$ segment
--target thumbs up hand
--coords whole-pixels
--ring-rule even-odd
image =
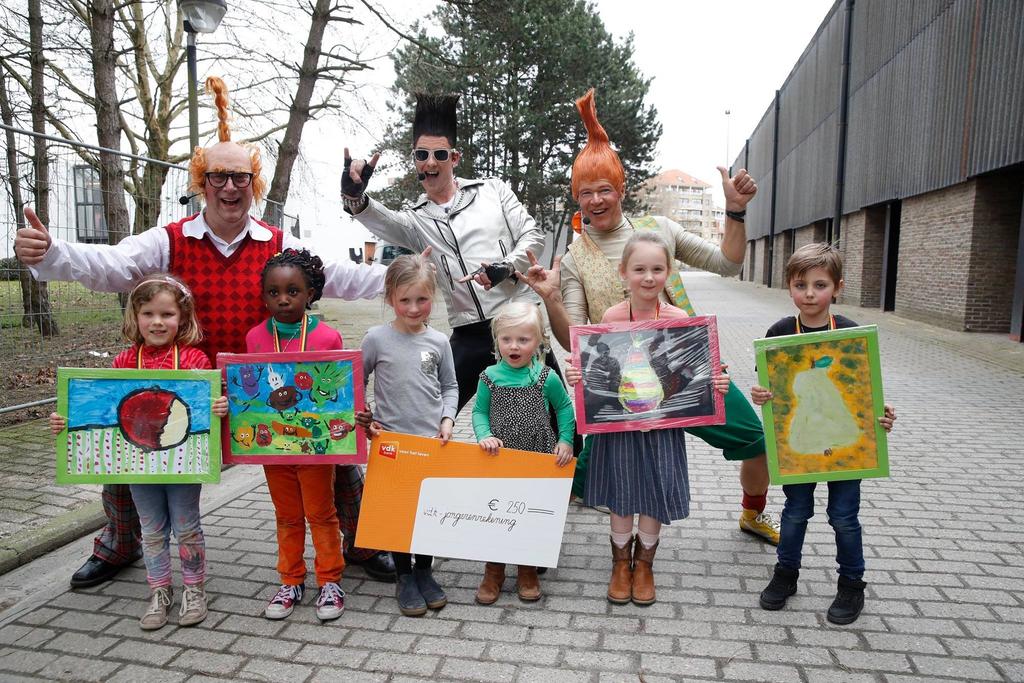
[[[753,198],[757,191],[757,186],[753,179],[748,173],[746,169],[740,169],[734,177],[730,178],[726,167],[717,167],[721,175],[727,211],[742,211]]]
[[[48,229],[40,220],[32,208],[25,206],[24,213],[29,225],[18,230],[14,242],[14,248],[17,258],[24,264],[30,266],[36,265],[42,261],[51,243],[51,239]]]

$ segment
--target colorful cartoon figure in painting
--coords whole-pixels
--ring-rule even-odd
[[[323,622],[341,617],[344,610],[344,594],[339,585],[345,565],[334,498],[335,466],[331,464],[264,464],[264,469],[277,521],[279,589],[263,612],[267,619],[285,619],[303,598],[307,567],[303,558],[307,523],[313,540],[316,580],[320,590],[316,603],[316,615]],[[261,274],[261,289],[264,303],[271,316],[248,332],[246,338],[247,352],[286,352],[343,349],[339,333],[308,313],[312,303],[320,298],[325,281],[323,262],[305,250],[286,249],[267,260]],[[266,374],[269,391],[267,405],[280,414],[281,421],[268,416],[252,415],[251,419],[266,417],[271,424],[257,423],[256,446],[283,454],[310,454],[314,450],[309,442],[320,416],[307,410],[306,396],[295,387],[307,381],[297,372],[289,378],[290,366],[267,366]],[[235,366],[228,365],[229,377]]]
[[[612,570],[606,598],[616,604],[651,605],[656,599],[653,565],[662,525],[688,516],[690,502],[684,430],[680,428],[593,434],[590,468],[584,495],[584,503],[593,506],[606,506],[610,509]],[[663,239],[652,230],[632,233],[623,248],[619,272],[629,291],[629,299],[606,309],[601,323],[626,322],[689,317],[685,311],[660,301],[659,296],[672,269],[672,254]],[[643,396],[663,396],[661,383],[644,355],[648,375],[642,380],[647,394],[634,394],[639,399]],[[566,380],[573,386],[584,377],[578,366],[572,365],[566,371]],[[729,390],[729,376],[723,373],[714,380],[714,389],[724,394]],[[638,515],[636,535],[632,532]]]
[[[241,387],[245,393],[251,398],[255,398],[260,393],[259,381],[262,375],[263,367],[255,366],[242,366],[239,370],[241,382],[235,382],[235,384]]]
[[[491,455],[497,455],[500,447],[553,454],[559,466],[565,467],[572,459],[575,424],[572,404],[561,381],[542,361],[546,340],[542,315],[538,305],[530,303],[512,303],[500,308],[492,322],[492,332],[499,362],[481,372],[473,413],[474,432],[481,447]],[[498,600],[505,577],[504,563],[487,562],[475,599],[479,604],[490,605]],[[542,598],[537,567],[519,565],[517,572],[516,593],[522,601],[532,602]],[[552,414],[556,415],[558,430],[557,438],[552,425]]]
[[[842,258],[835,248],[823,242],[797,248],[786,264],[785,276],[793,302],[799,311],[798,315],[784,318],[771,326],[765,336],[771,337],[856,327],[856,322],[830,311],[830,307],[842,290]],[[789,440],[795,449],[807,453],[822,453],[830,448],[857,440],[860,431],[828,373],[831,357],[812,359],[812,366],[797,373],[794,386],[799,401],[790,427]],[[865,565],[859,516],[861,479],[828,482],[828,520],[835,532],[838,568],[837,594],[827,613],[827,620],[837,624],[849,624],[856,620],[863,609],[865,583],[863,579]],[[779,610],[796,591],[807,524],[813,514],[815,482],[783,485],[786,498],[773,578],[760,595],[760,606],[767,610]],[[751,391],[752,402],[759,406],[773,399],[773,392],[755,385]],[[887,404],[878,422],[889,432],[896,418],[894,409]]]
[[[319,364],[313,366],[313,384],[309,396],[314,403],[319,405],[338,400],[339,389],[347,383],[348,377],[340,368],[334,365],[325,365]]]
[[[451,347],[447,338],[428,324],[435,292],[435,278],[425,259],[425,255],[404,255],[395,259],[388,268],[385,278],[385,299],[395,312],[395,318],[390,323],[373,327],[366,334],[361,345],[364,368],[364,382],[375,376],[375,397],[374,420],[368,425],[372,435],[378,434],[381,428],[402,433],[439,438],[443,446],[451,437],[457,408],[458,390]],[[429,609],[440,609],[447,604],[447,596],[432,575],[432,556],[416,554],[414,568],[411,554],[394,552],[398,582],[396,593],[399,611],[405,616],[422,616]],[[360,413],[359,419],[370,420],[369,411]],[[332,438],[336,426],[331,424]]]
[[[622,406],[631,413],[641,413],[655,410],[661,403],[665,395],[659,379],[653,368],[649,357],[640,340],[634,339],[622,371],[619,389],[619,399]]]
[[[184,584],[178,623],[181,627],[194,625],[206,619],[207,611],[205,588],[205,542],[200,522],[200,484],[130,484],[130,490],[141,524],[144,557],[151,594],[149,606],[139,621],[142,630],[155,630],[165,625],[172,600],[172,579],[169,539],[172,529],[178,543]],[[170,275],[160,274],[144,279],[128,296],[122,334],[133,346],[118,355],[112,364],[116,368],[153,369],[212,369],[208,357],[194,345],[202,338],[192,295],[184,284]],[[145,387],[128,393],[117,405],[114,413],[126,440],[166,464],[178,460],[159,458],[187,441],[191,436],[193,417],[182,396],[174,391],[157,387]],[[225,396],[212,403],[211,414],[217,418],[226,416],[228,403]],[[51,431],[56,435],[67,427],[65,418],[55,413],[50,416]],[[141,463],[143,472],[152,470],[148,458],[123,458],[122,463]],[[205,416],[204,420],[207,425],[212,416]]]

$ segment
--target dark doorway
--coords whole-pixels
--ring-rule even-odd
[[[1013,299],[1011,314],[1010,339],[1019,342],[1024,342],[1024,200],[1022,200],[1021,218],[1019,223],[1017,253]]]
[[[886,205],[886,211],[882,260],[882,276],[880,304],[883,311],[892,311],[895,307],[899,247],[901,203],[898,199]]]

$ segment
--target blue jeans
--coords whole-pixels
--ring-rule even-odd
[[[828,481],[828,501],[827,510],[828,522],[834,528],[836,543],[836,559],[839,566],[838,573],[842,576],[856,580],[862,579],[865,567],[862,542],[862,529],[858,519],[861,480]],[[786,501],[781,517],[780,541],[777,548],[778,564],[783,567],[796,570],[801,567],[802,550],[808,521],[814,514],[814,494],[816,483],[783,485]]]
[[[201,585],[205,580],[206,561],[204,536],[200,523],[200,511],[199,507],[201,484],[130,484],[131,494],[138,512],[142,531],[144,560],[147,570],[147,581],[152,588],[171,585],[171,563],[169,540],[172,529],[178,543],[184,583],[188,585]]]

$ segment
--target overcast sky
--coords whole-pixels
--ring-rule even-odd
[[[620,38],[632,31],[636,37],[634,61],[642,73],[653,78],[649,99],[655,106],[664,131],[655,160],[662,170],[677,168],[712,183],[717,194],[721,195],[716,165],[727,165],[727,131],[729,156],[735,157],[748,134],[752,131],[833,4],[832,0],[788,0],[779,3],[760,0],[733,0],[729,2],[682,0],[596,0],[595,4],[608,30]],[[360,226],[341,221],[338,196],[342,150],[347,140],[355,155],[369,154],[383,131],[383,104],[377,116],[367,116],[366,131],[341,131],[337,123],[311,122],[302,142],[310,181],[295,183],[287,211],[300,214],[304,230],[313,231],[312,241],[321,250],[360,245],[367,235]],[[382,58],[372,72],[358,76],[363,80],[361,92],[369,102],[383,102],[393,78],[390,62]],[[405,23],[427,11],[428,3],[388,0],[392,17]],[[568,92],[584,92],[586,84],[569,84]],[[395,39],[382,33],[378,44],[387,45]]]

